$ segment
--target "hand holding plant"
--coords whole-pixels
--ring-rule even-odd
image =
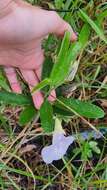
[[[19,69],[24,79],[28,84],[30,91],[37,84],[38,84],[41,78],[41,72],[42,66],[44,59],[44,53],[41,47],[42,41],[48,34],[52,33],[58,36],[63,36],[66,30],[71,33],[71,40],[74,41],[76,40],[76,35],[73,31],[70,25],[58,16],[56,12],[50,11],[45,11],[38,7],[34,7],[31,5],[21,0],[14,0],[9,3],[7,8],[0,12],[3,14],[0,17],[0,65],[4,66],[6,74],[11,86],[12,90],[17,93],[21,93],[21,88],[16,76],[15,67]],[[39,109],[43,101],[43,96],[40,92],[36,92],[33,96],[35,106]],[[50,96],[51,101],[55,98],[55,91],[52,91],[52,97]]]

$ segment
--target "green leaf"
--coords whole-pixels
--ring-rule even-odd
[[[33,108],[35,107],[31,105],[31,106],[26,107],[21,113],[19,119],[19,123],[22,125],[24,125],[31,121],[35,116],[37,112],[35,108]]]
[[[102,153],[101,152],[98,146],[97,147],[97,142],[93,141],[90,141],[89,143],[90,147],[93,151],[94,152],[98,154]]]
[[[30,96],[26,96],[19,94],[12,93],[3,91],[0,91],[0,102],[3,102],[1,103],[12,105],[10,104],[14,105],[18,105],[22,106],[25,105],[29,105],[33,104],[32,101],[31,97]]]
[[[83,49],[85,47],[88,41],[90,34],[90,28],[89,24],[84,24],[81,30],[79,37],[79,43],[81,43]]]
[[[100,31],[100,29],[96,24],[84,11],[80,10],[80,12],[83,17],[87,22],[87,23],[91,24],[90,25],[100,38],[100,39],[106,43],[107,45],[107,40],[102,31],[101,29]]]
[[[55,0],[55,5],[57,9],[61,9],[63,4],[63,0]]]
[[[84,141],[84,143],[81,148],[81,154],[82,152],[81,159],[84,160],[82,159],[87,160],[87,158],[91,158],[92,156],[92,149],[91,151],[89,143]]]
[[[63,40],[61,46],[58,57],[57,58],[56,62],[53,67],[50,78],[51,82],[51,87],[56,87],[62,84],[67,74],[68,74],[70,62],[67,60],[68,54],[69,56],[68,51],[70,43],[70,33],[68,32],[66,32]]]
[[[78,55],[82,49],[82,44],[80,42],[76,42],[72,45],[71,46],[68,52],[67,57],[68,58],[66,58],[68,63],[71,63],[68,65],[71,65],[76,59]]]
[[[70,110],[65,109],[63,109],[65,108],[60,106],[60,108],[56,106],[53,106],[53,109],[54,113],[62,116],[72,116],[74,114],[69,111]]]
[[[69,33],[66,33],[64,37],[58,57],[51,73],[50,79],[51,81],[51,87],[53,87],[55,88],[61,85],[62,84],[69,73],[70,67],[72,70],[72,65],[73,63],[76,59],[80,51],[86,46],[89,36],[90,32],[90,28],[88,24],[85,24],[82,29],[80,34],[79,41],[80,42],[76,42],[73,44],[70,43],[70,38]]]
[[[70,39],[68,35],[70,33],[66,33],[66,34],[62,43],[61,47],[57,60],[56,64],[54,66],[50,77],[51,81],[51,87],[54,87],[55,88],[61,85],[64,81],[69,73],[69,71],[71,67],[71,66],[75,60],[76,60],[77,56],[82,48],[82,47],[81,43],[77,42],[73,44],[70,44]]]
[[[1,78],[0,79],[0,87],[5,90],[8,91],[10,91],[10,89],[6,82],[6,81]]]
[[[42,81],[32,89],[32,93],[34,93],[36,91],[40,90],[50,84],[50,79],[47,78]]]
[[[73,110],[78,114],[87,118],[103,118],[104,116],[104,111],[99,107],[89,102],[81,101],[76,99],[70,98],[67,99],[62,97],[59,99],[63,104],[63,107],[65,104],[66,109],[68,106],[68,110],[72,109]],[[55,106],[60,108],[60,104],[58,101],[55,105]],[[61,106],[62,108],[62,105]]]
[[[44,131],[48,133],[53,131],[54,124],[53,115],[53,110],[51,104],[47,101],[49,100],[45,100],[45,101],[42,105],[40,109],[40,113],[41,125],[44,130]]]

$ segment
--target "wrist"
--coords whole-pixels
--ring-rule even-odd
[[[3,1],[0,0],[0,18],[5,16],[10,13],[12,6],[11,6],[13,2],[13,0],[1,0]]]

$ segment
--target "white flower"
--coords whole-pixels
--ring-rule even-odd
[[[53,162],[54,160],[58,160],[62,158],[66,153],[67,149],[68,149],[69,145],[73,143],[75,139],[73,136],[69,136],[67,137],[64,135],[65,133],[63,129],[62,128],[60,120],[56,119],[55,124],[55,130],[53,135],[52,144],[53,145],[48,146],[43,148],[41,154],[44,161],[44,162],[48,164]]]

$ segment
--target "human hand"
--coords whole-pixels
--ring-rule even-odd
[[[32,6],[29,4],[21,0],[13,0],[8,7],[9,11],[6,12],[9,12],[0,18],[0,65],[3,65],[12,90],[17,93],[21,93],[21,88],[16,75],[15,67],[19,69],[24,79],[28,84],[30,91],[37,84],[38,84],[41,78],[41,74],[42,66],[44,59],[44,53],[41,47],[42,41],[44,37],[51,33],[59,36],[63,36],[66,30],[70,31],[71,35],[71,41],[75,41],[77,39],[76,35],[73,31],[69,24],[59,17],[57,13],[50,11],[42,10],[41,8]],[[41,92],[38,91],[33,94],[33,100],[35,106],[38,110],[43,102],[43,96]],[[52,91],[49,99],[53,102],[55,95],[55,91]]]

